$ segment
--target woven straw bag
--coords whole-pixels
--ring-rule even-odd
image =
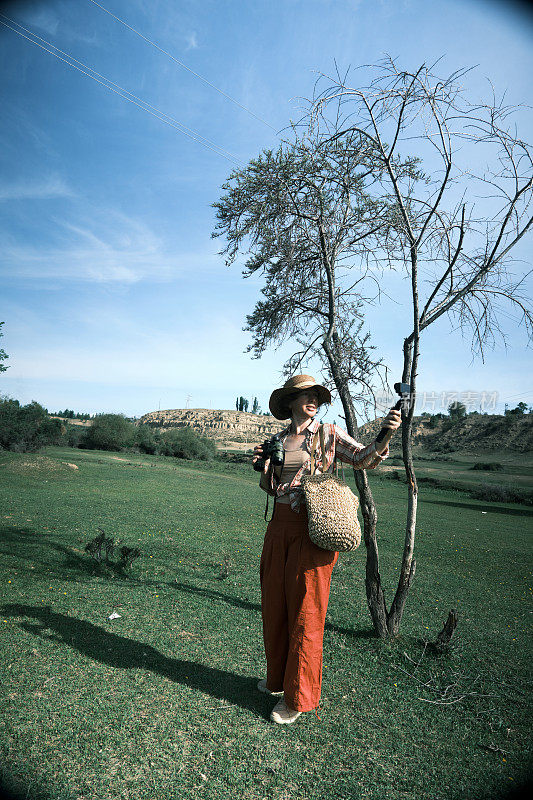
[[[319,432],[322,454],[322,464],[324,469],[326,462],[323,425],[315,435],[311,451],[311,474],[303,477],[301,481],[308,513],[309,535],[312,542],[322,549],[341,552],[353,550],[360,545],[361,531],[357,514],[359,502],[357,498],[346,484],[333,473],[315,474],[316,466],[315,451]]]

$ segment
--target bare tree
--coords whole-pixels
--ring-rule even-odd
[[[385,235],[391,210],[388,199],[371,199],[367,190],[375,170],[374,146],[356,133],[346,141],[333,141],[319,148],[316,131],[312,127],[292,142],[281,145],[277,152],[266,151],[244,169],[234,172],[222,188],[226,193],[216,205],[218,221],[214,236],[225,236],[227,243],[222,251],[228,264],[232,264],[241,250],[249,252],[243,275],[262,274],[265,279],[263,296],[247,319],[247,329],[254,337],[249,349],[258,358],[270,344],[278,345],[288,338],[298,341],[300,348],[285,364],[285,373],[292,373],[316,355],[321,360],[330,385],[336,389],[342,402],[348,434],[357,438],[356,406],[375,409],[374,387],[384,376],[382,361],[375,358],[368,334],[363,331],[362,308],[380,294],[379,284],[364,269],[368,254],[379,242],[378,235]],[[388,635],[379,573],[376,531],[377,512],[365,472],[357,469],[354,473],[360,496],[367,550],[366,583],[368,601],[376,631],[382,636]],[[414,161],[409,159],[401,168],[416,177]],[[364,280],[370,281],[371,292],[363,297],[360,288]],[[358,265],[359,273],[353,280],[353,262]]]
[[[388,633],[396,635],[415,570],[414,547],[418,491],[412,453],[412,429],[422,332],[446,314],[464,330],[471,329],[473,351],[481,354],[501,330],[499,322],[502,303],[509,302],[517,311],[530,339],[533,328],[531,310],[523,291],[528,272],[516,271],[511,253],[531,228],[533,164],[531,147],[519,138],[512,122],[518,109],[506,106],[493,95],[489,103],[472,103],[467,99],[465,86],[470,70],[461,70],[444,79],[434,75],[434,67],[421,66],[416,72],[401,71],[390,57],[372,69],[373,78],[365,88],[352,88],[337,76],[324,91],[314,97],[304,124],[322,130],[321,145],[328,149],[333,141],[345,143],[348,151],[355,135],[372,147],[373,167],[365,188],[377,207],[381,203],[387,217],[379,230],[380,246],[367,254],[378,268],[402,269],[408,277],[411,289],[412,324],[403,341],[403,381],[412,386],[411,406],[403,413],[402,446],[408,489],[408,511],[402,563],[396,595],[386,616]],[[404,170],[410,157],[414,159],[411,170]]]

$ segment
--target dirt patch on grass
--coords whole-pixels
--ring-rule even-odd
[[[4,465],[8,473],[23,475],[27,475],[60,474],[71,473],[71,467],[63,462],[59,462],[46,456],[24,454],[23,456],[8,462]]]

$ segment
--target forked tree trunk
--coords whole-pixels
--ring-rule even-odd
[[[363,535],[367,551],[365,584],[368,604],[375,631],[381,639],[397,635],[409,589],[415,573],[416,563],[413,556],[417,501],[417,489],[411,450],[412,421],[414,410],[414,397],[419,339],[416,264],[417,254],[414,245],[412,249],[413,269],[412,285],[414,306],[414,333],[404,341],[404,362],[402,382],[410,382],[412,389],[409,411],[402,410],[404,425],[402,432],[402,443],[405,467],[409,485],[408,515],[405,541],[399,580],[394,599],[389,612],[386,607],[379,569],[379,556],[376,531],[377,525],[377,512],[365,470],[354,470],[354,476],[359,495],[364,524]],[[342,368],[341,348],[336,326],[335,279],[335,254],[328,251],[322,224],[318,223],[322,254],[322,260],[328,283],[328,328],[322,343],[330,368],[331,374],[342,403],[349,435],[355,438],[357,434],[357,423],[347,379]]]
[[[366,567],[366,589],[367,601],[374,629],[380,638],[386,638],[389,634],[387,622],[387,614],[379,569],[379,556],[376,532],[377,522],[377,513],[375,503],[370,488],[365,470],[354,470],[354,476],[359,495],[363,520],[363,533],[365,545],[367,550]],[[323,345],[330,367],[332,376],[343,407],[346,423],[347,432],[353,438],[357,438],[357,426],[355,413],[347,382],[343,377],[339,363],[335,356],[335,348],[329,340],[325,338]]]
[[[386,606],[379,568],[379,555],[377,539],[377,510],[365,470],[354,470],[354,476],[359,495],[363,520],[363,534],[367,552],[365,585],[368,605],[375,632],[381,638],[394,637],[398,635],[406,601],[416,570],[414,551],[418,491],[412,455],[412,422],[414,411],[418,342],[408,338],[404,345],[404,368],[402,381],[410,384],[413,390],[408,410],[402,408],[402,450],[408,485],[408,504],[405,539],[399,578],[394,598],[389,611]],[[357,438],[357,421],[347,381],[344,377],[340,361],[336,356],[335,332],[331,338],[326,337],[323,342],[323,348],[326,354],[333,379],[343,407],[347,431],[350,436]]]

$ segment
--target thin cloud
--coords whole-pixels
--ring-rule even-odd
[[[243,381],[250,368],[250,358],[243,351],[244,336],[240,325],[223,314],[200,316],[202,325],[192,330],[185,320],[173,319],[164,332],[141,331],[137,320],[123,319],[119,309],[115,308],[98,320],[99,324],[81,319],[77,338],[63,334],[59,337],[52,321],[39,323],[40,337],[35,337],[35,328],[24,332],[12,331],[13,339],[17,338],[17,360],[9,377],[54,381],[88,381],[111,386],[122,383],[132,386],[158,385],[179,386],[186,376],[187,381],[215,383],[219,389],[223,387],[233,390],[235,379]],[[224,341],[225,350],[233,354],[236,362],[229,373],[225,359],[213,358],[213,340]],[[46,342],[46,359],[43,358],[43,342]],[[209,364],[209,374],[206,379],[205,364]],[[30,318],[27,322],[35,325],[35,321]]]
[[[59,17],[50,9],[39,8],[30,10],[26,13],[20,13],[22,23],[43,32],[49,36],[55,37],[59,37],[63,40],[82,42],[91,45],[96,45],[100,43],[94,34],[89,35],[70,25]]]
[[[197,35],[195,31],[191,33],[186,37],[187,43],[186,51],[193,50],[191,49],[196,49],[199,47],[197,39]]]
[[[32,10],[30,13],[23,15],[23,21],[27,24],[39,29],[51,35],[56,35],[60,21],[57,15],[48,9],[41,9]]]
[[[193,272],[198,278],[220,268],[220,259],[214,251],[190,252],[184,251],[175,253],[143,223],[114,210],[102,210],[74,222],[69,222],[59,219],[51,219],[55,240],[51,243],[40,242],[38,246],[20,242],[8,234],[0,235],[3,256],[0,274],[4,273],[5,279],[36,280],[48,280],[108,284],[133,284],[141,281],[154,282],[169,282],[181,274]]]
[[[14,200],[44,200],[75,196],[75,194],[60,176],[51,176],[41,181],[29,180],[20,180],[13,183],[0,186],[0,202],[4,202]]]

